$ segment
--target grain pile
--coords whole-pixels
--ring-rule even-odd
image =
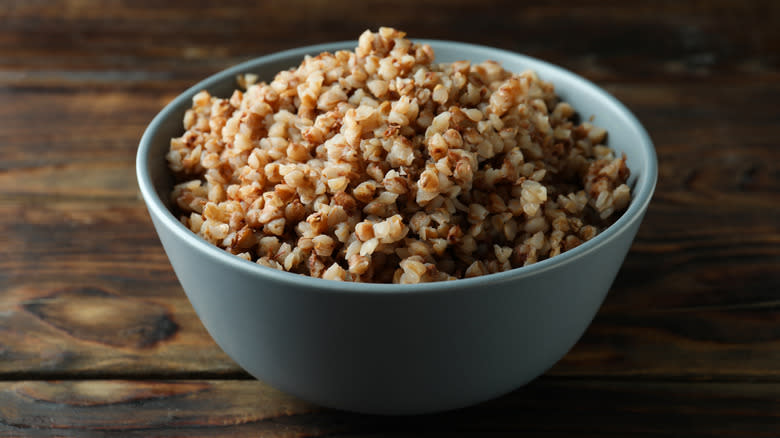
[[[432,48],[406,39],[403,32],[383,27],[377,33],[363,32],[354,52],[342,51],[305,58],[299,67],[278,73],[269,84],[250,74],[238,78],[240,88],[228,100],[198,92],[184,118],[185,134],[172,140],[167,163],[179,182],[171,195],[183,223],[206,240],[238,256],[272,268],[333,280],[412,283],[478,276],[532,264],[578,246],[614,221],[630,202],[626,161],[604,145],[607,132],[587,122],[579,123],[573,107],[557,98],[552,84],[540,80],[533,71],[511,74],[495,62],[435,64]]]

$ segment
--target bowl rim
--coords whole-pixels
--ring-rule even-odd
[[[564,77],[578,88],[585,88],[600,98],[604,107],[633,131],[640,144],[643,161],[639,168],[640,174],[632,191],[633,197],[628,209],[612,224],[592,239],[568,251],[530,265],[483,276],[446,281],[411,284],[377,283],[366,283],[326,280],[266,267],[237,257],[199,237],[180,222],[161,200],[151,180],[148,159],[155,133],[167,118],[199,91],[210,88],[227,79],[249,71],[263,64],[288,59],[302,59],[306,55],[355,48],[357,41],[350,40],[298,47],[250,59],[211,75],[185,90],[170,102],[154,117],[142,135],[136,155],[136,174],[140,192],[149,212],[164,227],[196,251],[202,251],[217,262],[259,277],[269,277],[275,281],[290,283],[300,287],[338,293],[383,294],[408,293],[436,293],[461,289],[490,286],[539,274],[573,262],[592,254],[642,219],[655,190],[658,174],[658,166],[655,148],[646,130],[632,112],[612,95],[592,82],[564,68],[540,59],[507,50],[481,45],[454,41],[430,39],[411,39],[417,43],[430,44],[434,49],[443,48],[468,51],[468,57],[482,56],[486,59],[496,59],[502,63],[513,57],[537,72],[540,68],[546,72],[538,74],[543,78],[548,74],[559,77]],[[553,86],[558,84],[552,78]]]

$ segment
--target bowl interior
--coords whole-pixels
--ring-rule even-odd
[[[649,137],[642,126],[626,107],[605,91],[588,81],[566,70],[543,61],[507,51],[481,46],[447,41],[417,40],[430,44],[436,53],[436,62],[451,62],[465,59],[475,62],[494,60],[500,62],[506,70],[518,72],[530,69],[536,71],[540,78],[553,83],[558,95],[573,106],[583,120],[593,119],[593,123],[606,129],[608,133],[607,144],[617,152],[627,154],[627,165],[631,171],[629,182],[632,188],[632,201],[628,209],[613,225],[585,244],[550,259],[522,268],[472,279],[461,279],[458,283],[478,281],[483,282],[489,278],[504,280],[548,268],[550,264],[570,261],[596,248],[618,230],[640,220],[652,196],[657,178],[657,166],[655,150]],[[137,168],[140,189],[151,212],[168,227],[190,239],[199,240],[198,247],[229,263],[236,263],[245,269],[274,270],[241,260],[201,240],[184,227],[170,211],[169,195],[173,181],[167,168],[165,157],[172,137],[180,136],[183,131],[182,121],[184,113],[191,105],[192,97],[201,90],[208,90],[212,95],[228,97],[237,86],[235,76],[245,73],[256,73],[262,81],[270,81],[278,71],[297,66],[305,55],[315,55],[325,51],[352,50],[357,43],[351,41],[305,47],[286,51],[248,61],[211,76],[185,91],[161,111],[148,127],[141,141],[138,153]],[[378,291],[397,291],[398,285],[369,285]],[[435,289],[443,287],[435,283],[415,285],[415,290]],[[301,276],[284,272],[266,273],[270,275],[283,275],[294,281],[301,281]],[[338,283],[319,279],[306,278],[302,281],[317,281],[320,286],[329,287],[321,283]],[[352,283],[338,286],[339,290],[359,289]],[[366,290],[366,284],[358,288]]]

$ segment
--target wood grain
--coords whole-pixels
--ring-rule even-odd
[[[0,0],[0,436],[99,436],[121,432],[128,436],[545,436],[630,436],[743,437],[777,436],[780,429],[780,147],[777,134],[780,94],[780,1],[752,0],[527,3],[505,0],[454,0],[363,2],[309,0],[248,2],[88,0]],[[638,236],[600,312],[577,346],[542,378],[502,398],[454,413],[408,418],[371,417],[332,411],[301,402],[249,377],[213,343],[184,295],[156,236],[135,184],[134,159],[139,138],[154,115],[180,92],[210,74],[253,57],[303,45],[356,38],[366,27],[397,26],[414,38],[451,39],[509,49],[553,62],[596,82],[628,106],[642,122],[655,142],[659,163],[659,184]]]
[[[185,297],[173,293],[171,297],[143,298],[132,297],[94,285],[87,287],[74,286],[50,290],[42,295],[35,289],[24,288],[5,291],[0,302],[0,380],[25,378],[112,377],[176,377],[185,378],[189,376],[246,378],[246,374],[216,346],[203,327]]]
[[[10,240],[0,250],[0,284],[5,292],[0,296],[0,329],[3,348],[0,377],[28,373],[43,377],[68,373],[87,373],[92,376],[144,375],[246,375],[215,346],[203,329],[175,279],[143,206],[136,201],[123,201],[110,204],[81,200],[52,202],[43,209],[35,204],[0,203],[1,230]],[[732,379],[742,375],[773,380],[780,378],[776,365],[780,359],[780,315],[778,261],[780,242],[775,224],[763,214],[750,229],[735,235],[715,226],[697,230],[695,235],[668,225],[685,218],[675,204],[656,200],[603,308],[579,345],[550,372],[559,376],[634,376],[647,378],[695,376]],[[63,313],[77,306],[85,306],[84,312],[131,310],[108,332],[96,316]],[[720,223],[736,223],[744,218],[745,205],[717,209]],[[164,330],[176,326],[176,333],[166,338]],[[150,344],[154,348],[131,348],[133,344]],[[767,209],[758,203],[754,208],[765,213]],[[132,342],[125,333],[135,333]]]
[[[483,436],[498,437],[519,436],[561,437],[573,435],[588,437],[624,436],[627,431],[633,436],[739,437],[743,436],[766,437],[775,436],[780,419],[780,388],[777,384],[683,383],[658,382],[639,384],[629,382],[577,381],[541,379],[521,389],[498,399],[456,412],[410,417],[387,417],[352,414],[317,407],[283,394],[257,381],[26,381],[0,384],[0,436],[43,436],[53,433],[64,436],[81,436],[92,433],[120,433],[124,436],[251,436],[290,437],[316,436],[343,437],[371,436],[384,437],[417,436]]]
[[[72,186],[71,193],[77,189],[87,193],[98,189],[115,191],[107,193],[113,196],[126,195],[115,190],[125,190],[131,193],[134,188],[134,176],[132,168],[138,143],[145,128],[157,112],[183,89],[173,89],[168,93],[128,91],[90,91],[74,87],[63,90],[19,90],[0,86],[0,96],[4,101],[22,103],[14,105],[0,105],[0,137],[3,141],[3,147],[0,151],[0,176],[4,192],[26,193],[45,192],[56,194]],[[102,179],[83,172],[106,172]],[[88,164],[97,162],[103,164],[105,170]],[[99,184],[106,187],[91,187]],[[111,176],[112,171],[119,176]]]
[[[4,139],[0,165],[0,198],[14,194],[39,195],[47,193],[54,195],[96,192],[103,195],[126,196],[132,194],[134,175],[133,162],[138,142],[146,126],[158,111],[186,86],[172,85],[165,92],[143,93],[133,90],[102,91],[73,89],[56,91],[32,89],[4,91],[7,99],[26,103],[20,106],[0,106],[0,139]],[[780,151],[774,147],[777,112],[774,102],[780,101],[780,80],[759,79],[738,86],[707,82],[676,84],[600,83],[633,110],[644,124],[656,144],[660,165],[659,185],[674,184],[677,190],[713,193],[725,190],[777,196]],[[47,120],[42,132],[39,120]],[[713,87],[721,87],[716,94]]]
[[[370,5],[366,3],[309,1],[296,8],[281,0],[248,3],[239,1],[205,2],[110,1],[106,4],[89,1],[57,1],[42,3],[21,0],[5,2],[0,46],[6,71],[29,74],[28,78],[41,84],[57,85],[69,82],[158,82],[178,78],[199,79],[207,71],[276,50],[320,42],[353,39],[365,29],[388,25],[407,30],[414,37],[462,40],[496,46],[541,57],[596,78],[638,78],[663,81],[676,78],[695,78],[772,72],[777,68],[780,39],[772,29],[779,14],[777,2],[720,0],[708,2],[613,2],[539,3],[530,5],[507,0],[480,2],[441,0],[422,2],[396,1]],[[13,81],[24,79],[12,74],[7,78]],[[751,32],[745,32],[745,23],[749,23]]]

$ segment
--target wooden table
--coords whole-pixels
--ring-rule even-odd
[[[339,436],[465,435],[480,436],[780,436],[780,75],[778,71],[780,4],[775,1],[643,2],[558,2],[551,6],[523,6],[520,1],[399,1],[370,5],[366,2],[295,1],[70,1],[48,2],[0,0],[0,436],[97,435],[118,430],[128,435]],[[496,46],[542,58],[579,73],[607,89],[634,111],[656,143],[660,166],[659,186],[642,228],[601,311],[578,345],[548,373],[525,387],[499,399],[457,412],[409,418],[374,417],[331,411],[289,397],[248,376],[215,345],[201,325],[172,272],[137,191],[133,158],[144,127],[170,99],[197,81],[242,60],[288,48],[320,42],[356,38],[362,30],[388,24],[408,31],[411,37],[450,39]]]

